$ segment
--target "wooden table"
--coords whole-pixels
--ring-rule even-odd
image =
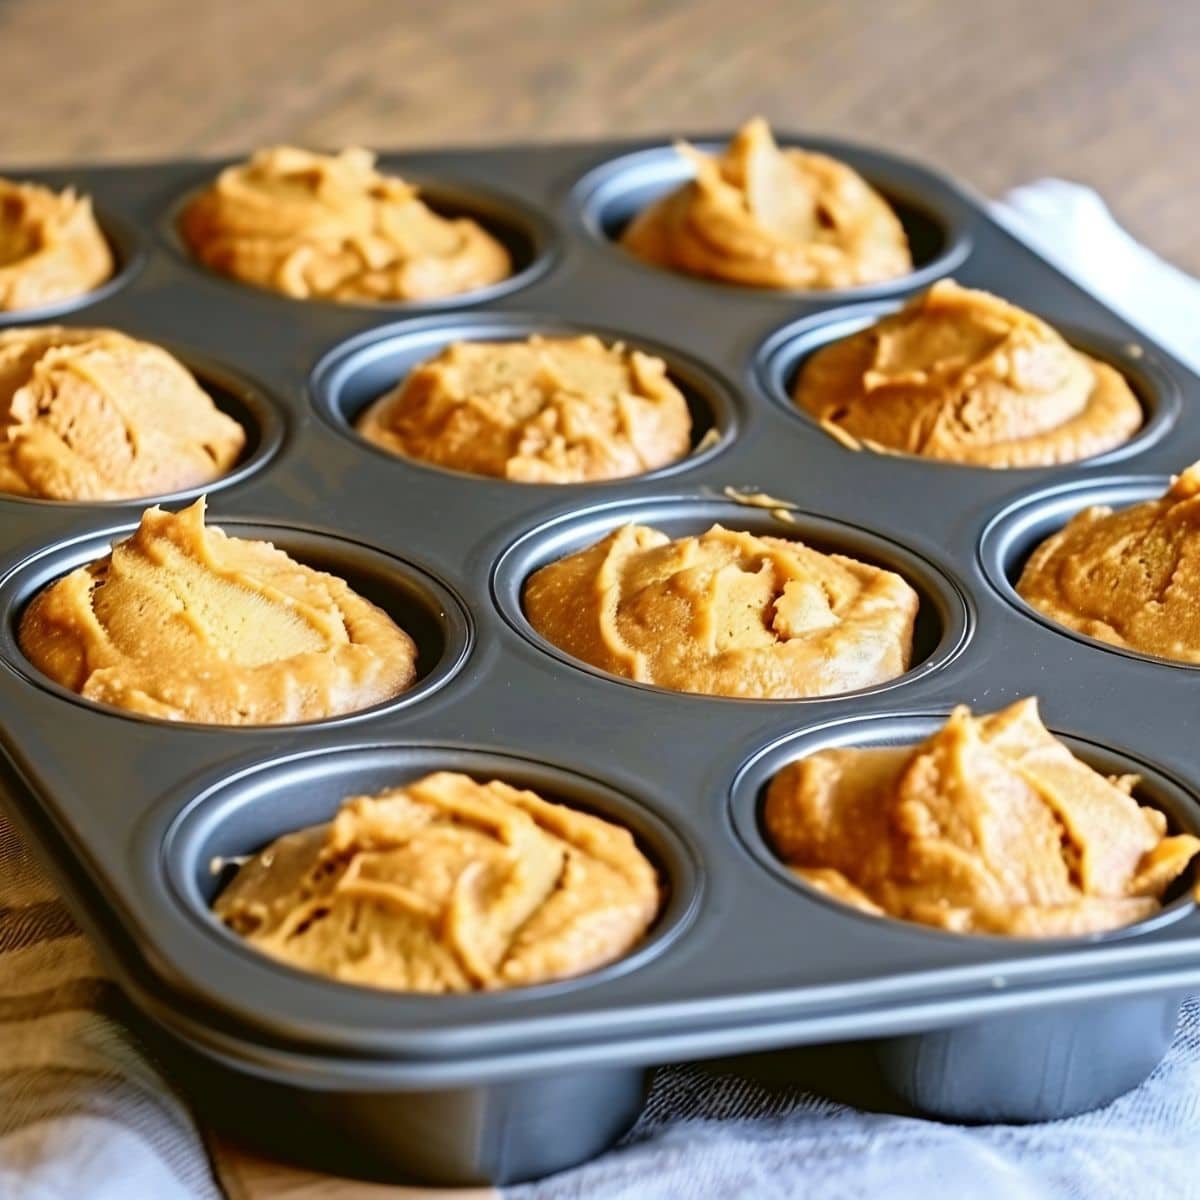
[[[484,0],[345,0],[319,5],[288,0],[102,0],[0,0],[0,73],[8,99],[0,122],[0,154],[6,162],[37,163],[234,152],[281,139],[330,147],[352,142],[384,147],[655,133],[730,126],[758,111],[783,127],[847,135],[924,157],[992,194],[1040,175],[1057,174],[1097,186],[1133,233],[1185,268],[1200,273],[1200,224],[1194,212],[1200,189],[1200,5],[1184,0],[1008,0],[1000,5],[958,0]]]

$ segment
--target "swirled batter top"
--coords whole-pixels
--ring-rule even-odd
[[[1197,462],[1175,478],[1162,497],[1116,511],[1099,505],[1082,511],[1036,549],[1023,570],[1016,589],[1026,601],[1062,625],[1120,647],[1184,662],[1200,663],[1200,466]]]
[[[1076,757],[1042,725],[1035,700],[1026,699],[988,716],[973,717],[965,706],[955,710],[943,728],[917,747],[821,750],[782,769],[769,784],[765,808],[766,831],[778,854],[801,878],[839,900],[876,915],[889,915],[954,931],[1031,936],[1073,935],[1121,927],[1158,912],[1163,895],[1200,849],[1200,839],[1189,834],[1168,835],[1166,816],[1132,797],[1137,777],[1106,778]]]
[[[215,913],[256,948],[289,964],[346,982],[407,991],[449,993],[529,985],[580,974],[623,957],[641,941],[659,911],[660,891],[656,872],[626,829],[499,781],[479,782],[462,774],[439,772],[378,794],[348,798],[330,824],[284,835],[244,866],[215,902]]]
[[[163,494],[208,483],[227,473],[236,464],[247,438],[240,424],[220,411],[187,370],[165,350],[111,330],[41,326],[0,331],[0,492],[62,500],[110,500]]]
[[[58,194],[45,186],[0,179],[0,310],[12,311],[34,308],[81,296],[108,280],[115,270],[111,250],[93,215],[90,199],[68,188]]]
[[[376,171],[374,154],[357,147],[327,156],[287,146],[259,150],[249,161],[229,167],[188,203],[179,220],[179,232],[195,257],[206,266],[246,283],[301,299],[356,301],[432,300],[478,289],[509,277],[512,267],[507,250],[473,219],[442,217],[427,206],[411,184]]]
[[[532,626],[555,645],[588,664],[627,678],[676,690],[734,697],[784,699],[843,692],[892,679],[908,669],[919,596],[898,574],[842,555],[822,553],[796,541],[713,527],[701,535],[675,539],[647,526],[625,525],[592,546],[543,567],[530,577],[524,592],[524,609]]]
[[[1075,350],[1047,323],[998,297],[944,280],[910,301],[901,310],[848,337],[817,350],[801,370],[795,389],[795,403],[825,425],[875,448],[988,467],[1029,467],[1072,461],[1102,453],[1128,440],[1143,424],[1142,406],[1123,376],[1112,367]]]
[[[431,360],[421,364],[361,416],[357,427],[366,438],[396,453],[454,469],[522,482],[568,483],[619,478],[654,470],[684,457],[690,450],[691,419],[685,398],[669,377],[664,360],[617,344],[607,345],[594,336],[547,338],[534,335],[520,342],[454,342]]]
[[[710,155],[684,143],[677,148],[694,166],[695,178],[634,217],[622,235],[621,244],[643,260],[665,268],[720,281],[763,288],[820,289],[840,288],[891,279],[910,272],[913,264],[903,226],[887,202],[851,167],[825,154],[777,147],[767,123],[758,117],[744,125],[721,155]]]
[[[407,689],[415,679],[416,648],[411,638],[380,609],[354,592],[343,580],[298,563],[268,542],[235,538],[205,524],[203,500],[178,513],[147,509],[136,532],[104,558],[71,572],[34,597],[21,620],[18,641],[29,660],[49,677],[83,697],[158,718],[230,725],[288,723],[326,718],[378,704]]]

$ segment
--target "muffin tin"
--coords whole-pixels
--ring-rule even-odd
[[[805,888],[775,864],[758,825],[762,786],[772,770],[818,745],[912,743],[962,701],[984,712],[1036,693],[1047,722],[1099,769],[1142,774],[1142,799],[1163,806],[1178,827],[1200,830],[1191,670],[1111,651],[1035,619],[1010,586],[1033,542],[1093,500],[1138,501],[1200,453],[1200,381],[993,222],[977,199],[933,171],[883,153],[825,139],[788,138],[845,158],[897,204],[916,248],[917,272],[893,283],[837,293],[759,292],[672,275],[635,262],[610,239],[625,218],[685,173],[668,147],[612,143],[383,156],[382,166],[428,185],[430,198],[496,226],[522,255],[514,284],[438,306],[308,304],[238,286],[189,262],[171,232],[171,213],[218,165],[193,163],[8,173],[89,191],[123,261],[119,278],[70,312],[71,323],[109,325],[174,349],[252,432],[245,462],[210,490],[210,520],[341,575],[411,628],[422,650],[417,688],[373,710],[300,726],[229,729],[157,722],[84,702],[44,678],[21,656],[14,633],[24,603],[52,578],[99,555],[134,526],[144,503],[60,504],[0,498],[0,698],[5,803],[46,861],[145,1022],[146,1033],[203,1112],[283,1155],[362,1174],[456,1182],[508,1182],[542,1175],[597,1154],[636,1119],[649,1067],[669,1061],[776,1047],[873,1038],[883,1076],[917,1110],[956,1118],[1025,1120],[1059,1116],[1103,1103],[1141,1080],[1166,1050],[1181,995],[1200,986],[1199,914],[1183,895],[1151,921],[1106,935],[1042,941],[961,936],[855,913]],[[504,778],[628,824],[662,871],[668,899],[649,940],[630,957],[580,979],[495,994],[441,997],[387,994],[306,975],[257,955],[207,912],[225,861],[332,813],[343,796],[411,778],[437,766]],[[923,601],[913,670],[886,685],[836,697],[774,703],[683,695],[611,678],[552,649],[524,621],[519,592],[529,571],[631,519],[679,534],[722,524],[810,540],[899,570]],[[1031,309],[1122,368],[1143,397],[1148,425],[1133,443],[1098,460],[1057,468],[992,471],[847,450],[787,405],[784,393],[805,352],[949,272]],[[448,339],[592,330],[663,354],[698,420],[697,451],[682,463],[635,480],[558,487],[487,480],[404,461],[361,442],[351,422],[365,404]],[[765,492],[797,505],[790,520],[727,499],[725,488]]]

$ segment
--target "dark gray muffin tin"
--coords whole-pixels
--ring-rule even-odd
[[[291,727],[228,729],[148,721],[79,700],[41,676],[20,654],[15,625],[32,594],[131,530],[146,503],[64,504],[0,498],[0,699],[6,806],[43,855],[178,1079],[204,1112],[286,1156],[365,1174],[454,1182],[521,1181],[599,1153],[635,1119],[651,1065],[756,1049],[874,1038],[885,1080],[917,1110],[961,1119],[1042,1120],[1101,1104],[1140,1081],[1166,1050],[1181,995],[1200,986],[1199,915],[1184,896],[1142,926],[1101,936],[1041,941],[959,936],[852,912],[801,885],[775,862],[758,826],[762,788],[774,769],[822,745],[910,743],[929,733],[957,702],[986,711],[1036,693],[1048,723],[1100,769],[1141,774],[1143,799],[1165,808],[1178,828],[1200,829],[1193,670],[1114,651],[1046,624],[1017,600],[1010,581],[1035,542],[1089,502],[1129,503],[1155,494],[1200,451],[1200,381],[994,223],[976,198],[930,170],[874,150],[803,137],[855,165],[895,203],[911,234],[919,269],[902,281],[837,293],[767,293],[675,276],[634,261],[610,240],[630,214],[687,174],[670,147],[614,143],[385,156],[381,165],[425,184],[436,205],[478,216],[512,247],[520,274],[506,285],[437,306],[303,303],[240,286],[189,262],[171,228],[181,199],[214,174],[216,163],[6,173],[90,192],[122,265],[117,280],[54,319],[112,327],[173,348],[251,433],[245,463],[210,492],[210,519],[239,535],[269,538],[299,559],[341,575],[412,631],[421,650],[419,685],[392,703],[340,719]],[[281,833],[328,817],[345,795],[400,782],[440,766],[509,780],[628,824],[661,869],[668,898],[650,939],[629,958],[583,978],[501,994],[442,997],[387,994],[304,975],[260,956],[217,925],[206,908],[222,882],[211,861],[251,852]],[[916,662],[904,678],[853,694],[785,703],[681,695],[608,677],[548,647],[521,615],[521,585],[529,571],[631,519],[683,535],[713,523],[807,539],[899,570],[921,593]],[[1147,407],[1144,433],[1103,459],[1051,469],[992,471],[845,450],[787,403],[787,387],[804,355],[948,273],[1036,311],[1127,374]],[[359,441],[350,424],[364,405],[450,339],[591,330],[661,353],[690,399],[703,449],[683,463],[636,480],[560,487],[495,482],[399,460]],[[725,486],[766,491],[798,505],[794,525],[722,497]],[[8,325],[52,316],[10,314]]]

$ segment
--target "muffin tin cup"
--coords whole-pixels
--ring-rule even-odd
[[[118,718],[169,725],[173,729],[195,729],[226,736],[266,729],[293,730],[342,725],[416,704],[442,686],[461,668],[472,643],[472,625],[466,609],[450,589],[425,571],[360,544],[320,531],[209,516],[207,522],[234,537],[270,542],[302,564],[343,578],[358,594],[378,605],[413,638],[417,648],[417,678],[412,687],[389,700],[365,709],[311,721],[290,724],[229,726],[183,721],[168,722],[81,697],[44,674],[23,654],[18,637],[20,620],[30,601],[60,578],[107,555],[112,546],[135,532],[136,524],[110,528],[72,539],[27,558],[0,579],[0,660],[32,684],[63,699]]]
[[[393,316],[485,305],[529,286],[553,267],[559,252],[553,227],[540,212],[517,199],[498,191],[458,184],[444,180],[405,176],[406,181],[416,185],[422,200],[435,212],[447,218],[469,218],[477,222],[509,251],[513,272],[506,278],[489,285],[446,296],[416,300],[335,300],[327,298],[304,299],[248,284],[205,265],[194,257],[177,229],[179,221],[189,202],[202,192],[227,163],[213,163],[211,172],[174,200],[158,225],[161,240],[190,268],[225,285],[269,296],[286,303],[383,313]],[[386,159],[377,164],[386,175],[396,172]]]
[[[1025,1123],[1058,1120],[1100,1108],[1140,1085],[1162,1061],[1173,1039],[1184,993],[1166,993],[1098,1003],[1072,1005],[987,1019],[941,1030],[880,1040],[873,1048],[881,1078],[893,1093],[918,1110],[954,1122]],[[1040,1064],[1037,1072],[1030,1071],[1030,1063]]]
[[[415,1179],[432,1185],[457,1187],[515,1184],[569,1168],[601,1154],[632,1127],[641,1111],[649,1085],[649,1071],[639,1067],[589,1068],[458,1088],[347,1090],[290,1084],[252,1073],[241,1058],[220,1059],[158,1029],[150,1035],[151,1045],[175,1078],[186,1082],[197,1114],[213,1128],[226,1131],[241,1144],[286,1161],[301,1157],[311,1169],[384,1182]]]
[[[47,322],[78,314],[82,317],[88,308],[115,295],[135,279],[145,264],[147,255],[140,236],[129,223],[95,204],[92,209],[96,222],[109,246],[114,265],[113,275],[97,287],[80,294],[33,307],[8,311],[0,310],[0,331],[6,328]]]
[[[521,340],[531,336],[568,337],[588,334],[664,359],[670,379],[683,394],[692,418],[691,453],[678,461],[640,475],[579,485],[512,483],[515,488],[548,488],[552,493],[570,487],[652,480],[678,474],[710,461],[730,445],[738,434],[741,404],[730,385],[709,368],[692,357],[635,334],[564,321],[561,317],[511,313],[490,313],[429,317],[372,329],[335,348],[316,365],[310,384],[311,399],[319,415],[335,430],[371,452],[416,469],[438,471],[471,480],[481,477],[394,453],[365,439],[355,429],[356,422],[373,403],[402,382],[410,372],[456,342]]]
[[[740,770],[771,748],[863,720],[929,721],[961,702],[983,712],[1036,693],[1048,723],[1147,764],[1190,798],[1200,782],[1188,725],[1192,675],[1090,646],[1034,620],[1005,591],[995,545],[1022,545],[1095,497],[1084,488],[1157,481],[1186,465],[1200,441],[1200,380],[995,225],[981,202],[930,170],[861,148],[806,138],[782,138],[839,154],[941,231],[917,253],[924,273],[850,293],[774,293],[709,283],[638,264],[598,231],[626,212],[675,179],[670,148],[609,143],[385,156],[384,167],[419,181],[453,181],[466,203],[494,196],[531,231],[539,257],[517,286],[424,307],[295,302],[212,275],[175,242],[172,206],[218,170],[195,162],[35,173],[52,186],[74,185],[136,234],[146,264],[80,319],[175,347],[217,393],[227,371],[268,407],[264,451],[213,498],[211,522],[241,536],[268,537],[299,560],[336,573],[408,625],[424,648],[421,682],[390,705],[310,725],[233,728],[139,719],[83,701],[40,676],[19,653],[15,621],[36,590],[98,556],[133,527],[138,507],[0,501],[0,798],[50,870],[195,1104],[280,1154],[360,1174],[466,1183],[526,1180],[596,1153],[635,1118],[647,1068],[667,1061],[871,1039],[882,1075],[920,1110],[961,1118],[1024,1119],[1079,1110],[1128,1088],[1162,1052],[1180,995],[1200,987],[1200,915],[1185,903],[1120,935],[1047,941],[960,936],[861,915],[791,883],[751,850],[739,824]],[[249,851],[286,829],[328,816],[342,791],[371,789],[412,771],[446,767],[497,773],[630,824],[671,884],[668,906],[646,944],[622,961],[577,979],[484,995],[411,996],[343,985],[276,964],[233,938],[208,915],[207,857]],[[874,689],[796,702],[734,701],[636,685],[574,662],[536,636],[520,609],[528,574],[630,520],[691,534],[712,524],[803,540],[899,571],[921,595],[914,669]],[[805,317],[822,326],[876,310],[849,301],[899,295],[946,272],[1032,307],[1083,348],[1108,352],[1155,410],[1136,452],[1137,480],[1095,472],[1096,461],[1022,472],[947,470],[926,460],[849,453],[770,393],[762,372]],[[593,485],[518,485],[426,467],[368,447],[349,426],[361,406],[451,339],[534,333],[590,331],[660,353],[720,439],[667,471]],[[727,499],[727,486],[795,501],[791,522]],[[1010,507],[1047,500],[1054,516],[1007,534]]]
[[[970,213],[955,193],[912,162],[874,150],[816,138],[796,138],[780,135],[780,144],[833,154],[856,169],[887,200],[902,222],[912,253],[914,270],[890,280],[842,288],[821,289],[757,288],[668,270],[642,261],[619,245],[619,236],[635,215],[694,178],[694,168],[671,146],[656,146],[620,156],[594,168],[575,186],[571,205],[574,216],[587,234],[640,270],[664,273],[678,280],[725,291],[724,302],[736,302],[740,292],[795,305],[796,301],[826,304],[890,295],[919,288],[951,273],[971,252]],[[700,151],[719,155],[726,141],[701,140],[694,143]]]
[[[1004,508],[985,526],[978,549],[984,574],[1000,596],[1022,614],[1060,634],[1098,650],[1182,671],[1198,671],[1200,665],[1144,653],[1103,641],[1061,624],[1031,605],[1018,592],[1016,586],[1026,563],[1040,544],[1064,528],[1071,518],[1089,507],[1102,506],[1118,509],[1160,498],[1172,482],[1169,476],[1144,477],[1129,476],[1053,487],[1027,494]]]
[[[340,1012],[349,1038],[369,1037],[372,1021],[387,1020],[393,1011],[435,1026],[459,1007],[503,1016],[547,997],[600,986],[653,963],[687,928],[703,895],[703,870],[695,852],[645,803],[569,770],[481,748],[400,744],[348,747],[275,759],[236,769],[194,798],[187,790],[163,803],[164,835],[157,820],[145,835],[150,846],[161,846],[160,877],[146,884],[193,936],[204,938],[222,989],[261,997],[247,1012],[225,1016],[241,1022],[243,1039],[271,1013],[259,1036],[269,1037],[281,1023],[318,1025],[323,1012]],[[330,819],[344,797],[397,786],[437,770],[460,771],[480,780],[498,779],[627,827],[659,872],[664,892],[661,911],[642,944],[607,966],[562,980],[472,996],[407,995],[327,981],[265,958],[218,923],[208,907],[233,872],[228,860],[253,853],[284,833]],[[244,1071],[248,1056],[227,1045],[203,1050],[166,1034],[156,1043],[201,1096],[222,1096],[206,1116],[266,1149],[285,1153],[301,1141],[313,1162],[335,1169],[384,1175],[415,1172],[434,1183],[502,1182],[540,1176],[584,1160],[603,1149],[633,1123],[641,1107],[647,1076],[644,1066],[598,1066],[467,1086],[397,1090],[344,1083],[313,1098],[287,1070],[256,1071],[232,1102],[219,1082],[232,1061]],[[209,999],[216,1008],[228,1007],[219,993]],[[255,1113],[280,1114],[281,1119],[253,1119]],[[292,994],[299,996],[298,1012],[289,1011]]]
[[[1170,432],[1180,413],[1180,392],[1172,373],[1153,355],[1136,343],[1109,338],[1055,322],[1056,327],[1072,347],[1113,367],[1128,381],[1143,409],[1143,425],[1128,441],[1101,453],[1067,464],[1013,468],[995,468],[888,451],[890,456],[918,461],[938,470],[1043,473],[1073,466],[1103,466],[1136,456],[1161,441]],[[863,330],[903,307],[900,301],[881,301],[836,309],[796,321],[774,332],[758,350],[753,368],[758,388],[781,409],[813,430],[833,439],[815,418],[796,404],[792,393],[806,361],[820,349]]]
[[[610,981],[651,961],[684,932],[700,900],[703,876],[696,853],[649,807],[602,782],[559,767],[477,747],[393,744],[334,748],[272,760],[234,771],[193,799],[186,793],[166,801],[167,810],[184,806],[161,837],[165,885],[173,902],[228,954],[242,960],[253,977],[261,977],[264,995],[291,985],[320,996],[314,1007],[335,1009],[339,1001],[364,1002],[352,1025],[354,1040],[370,1036],[370,1011],[406,1005],[430,1019],[454,1006],[502,1012],[549,994],[560,994]],[[480,781],[499,780],[628,828],[660,875],[663,907],[645,939],[635,949],[605,967],[564,979],[472,997],[403,995],[323,980],[265,957],[225,928],[209,911],[213,901],[232,876],[231,863],[253,854],[287,832],[329,821],[347,796],[374,794],[442,770],[464,773]],[[243,1019],[255,1020],[253,1008]]]
[[[866,922],[894,924],[895,920],[857,911],[798,878],[776,854],[762,825],[762,807],[767,784],[784,766],[820,751],[837,748],[862,749],[915,746],[927,739],[945,724],[949,711],[935,714],[892,714],[853,718],[818,726],[777,740],[752,757],[737,773],[730,795],[731,820],[748,852],[777,880],[813,901],[834,906]],[[1105,776],[1137,775],[1140,782],[1134,794],[1138,801],[1166,814],[1171,831],[1200,835],[1200,800],[1187,786],[1130,753],[1051,728],[1052,732],[1075,756]],[[1196,911],[1196,901],[1182,879],[1159,912],[1144,921],[1117,929],[1075,937],[1026,938],[983,934],[960,934],[910,922],[902,923],[921,935],[941,939],[979,939],[1011,947],[1022,945],[1054,948],[1074,944],[1094,944],[1133,937],[1162,927]]]
[[[696,496],[627,501],[597,506],[550,520],[523,535],[500,556],[493,580],[493,594],[498,609],[515,630],[543,652],[577,669],[626,686],[701,700],[764,704],[810,704],[832,699],[857,699],[910,683],[942,668],[960,652],[970,636],[972,619],[962,590],[948,575],[919,555],[866,530],[812,513],[785,508],[786,520],[767,509]],[[822,552],[842,554],[900,574],[918,593],[920,604],[914,630],[912,664],[906,673],[870,687],[830,695],[771,700],[757,700],[679,692],[615,675],[570,656],[539,633],[525,615],[522,597],[528,579],[538,569],[591,545],[626,523],[650,526],[674,538],[699,535],[715,524],[756,535],[796,540]]]
[[[1171,992],[987,1018],[937,1030],[881,1039],[872,1045],[880,1076],[893,1093],[916,1110],[958,1122],[1027,1122],[1059,1119],[1100,1107],[1140,1084],[1160,1062],[1173,1036],[1182,996]],[[808,901],[839,907],[862,921],[895,925],[895,919],[856,911],[799,879],[776,853],[763,826],[763,806],[767,784],[787,764],[826,749],[915,746],[938,730],[950,714],[868,716],[837,722],[777,740],[752,757],[737,774],[730,793],[730,818],[748,852],[782,885]],[[1167,815],[1171,831],[1200,834],[1200,805],[1194,793],[1173,778],[1126,752],[1053,730],[1077,757],[1105,776],[1139,775],[1135,798]],[[1082,936],[1034,939],[955,933],[904,922],[931,938],[1064,947],[1134,938],[1175,922],[1197,908],[1186,878],[1173,885],[1160,912],[1132,925]],[[1042,1065],[1037,1073],[1029,1070],[1031,1060]]]
[[[247,481],[279,452],[287,436],[288,420],[285,409],[250,378],[207,356],[197,354],[184,347],[156,343],[166,350],[189,370],[220,411],[237,421],[246,433],[246,444],[230,471],[207,482],[174,491],[120,499],[78,501],[0,493],[0,507],[6,504],[32,505],[87,512],[131,508],[142,510],[153,505],[174,505],[186,503],[203,495],[209,496]]]

